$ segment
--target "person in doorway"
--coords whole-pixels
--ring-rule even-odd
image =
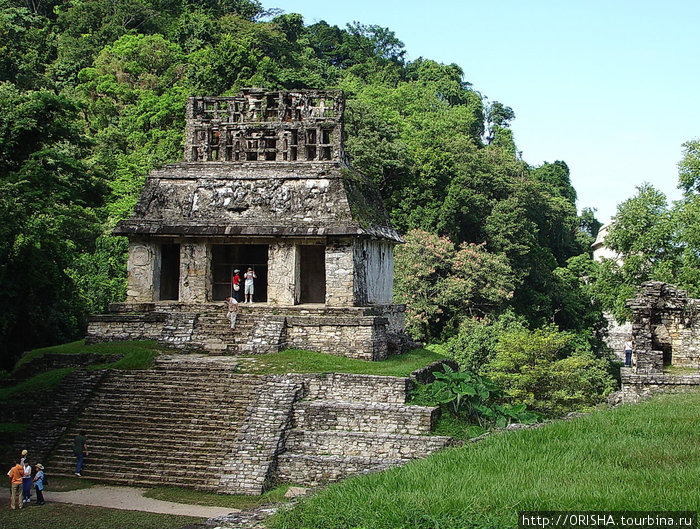
[[[254,288],[254,281],[257,277],[252,267],[249,267],[246,272],[244,276],[245,286],[245,302],[253,304]]]
[[[22,495],[23,503],[31,503],[31,495],[32,473],[32,468],[27,458],[24,458],[23,468],[22,491]]]
[[[15,465],[9,470],[8,475],[11,481],[11,500],[10,509],[22,509],[24,503],[21,501],[24,470],[19,458],[18,458]]]
[[[80,433],[75,437],[73,450],[77,460],[75,475],[82,478],[81,474],[82,470],[84,457],[88,455],[86,435],[84,431],[80,431]]]
[[[629,337],[627,341],[626,341],[624,345],[625,359],[625,366],[627,367],[631,367],[631,362],[633,350],[633,342],[631,337]]]
[[[230,297],[226,299],[228,312],[227,313],[227,317],[229,320],[231,329],[235,329],[235,327],[239,305],[239,303],[234,297]]]
[[[231,296],[238,302],[242,301],[241,300],[241,278],[239,269],[234,269],[234,275],[232,279],[232,292]]]
[[[42,464],[38,463],[35,467],[37,471],[36,472],[33,482],[35,487],[37,500],[37,505],[44,505],[45,503],[43,495],[44,483],[44,468]]]

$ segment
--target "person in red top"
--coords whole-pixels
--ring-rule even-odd
[[[241,302],[241,295],[240,291],[241,285],[240,286],[241,281],[240,272],[239,268],[234,270],[234,275],[232,279],[232,296],[237,302]]]
[[[11,509],[15,509],[15,503],[18,509],[22,509],[23,505],[22,498],[22,485],[24,470],[18,458],[15,466],[11,468],[8,474],[11,481],[11,503],[10,505]]]

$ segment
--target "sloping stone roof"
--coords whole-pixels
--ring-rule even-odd
[[[241,163],[193,162],[169,165],[150,174],[132,217],[119,223],[113,233],[121,235],[138,234],[162,235],[261,236],[371,236],[401,242],[401,238],[391,225],[381,200],[363,176],[337,163],[308,162],[304,163]]]

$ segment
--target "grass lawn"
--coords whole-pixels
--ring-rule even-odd
[[[132,511],[58,503],[48,503],[42,506],[33,505],[19,510],[10,510],[8,506],[1,506],[0,511],[0,528],[5,529],[175,529],[201,522],[203,518],[197,518]]]
[[[681,375],[695,375],[700,374],[700,372],[697,368],[693,368],[681,366],[668,365],[664,365],[663,370],[664,374]]]
[[[700,392],[662,397],[642,404],[625,406],[569,421],[556,422],[539,429],[500,433],[480,442],[442,451],[430,457],[387,472],[354,478],[329,487],[269,521],[270,527],[292,529],[316,528],[331,529],[392,529],[517,527],[517,511],[526,510],[657,510],[697,511],[700,505]]]
[[[425,349],[416,349],[400,355],[393,355],[383,361],[373,362],[296,349],[289,349],[277,353],[249,358],[242,358],[238,367],[240,372],[258,374],[315,373],[332,373],[330,372],[397,376],[408,376],[412,372],[432,362],[446,358],[442,355]]]
[[[226,507],[234,509],[252,509],[264,504],[273,503],[284,501],[284,495],[289,487],[289,485],[280,485],[260,496],[240,495],[227,495],[210,493],[175,487],[157,487],[148,490],[144,493],[144,497],[192,505],[214,506],[219,507]]]
[[[158,346],[156,341],[137,341],[111,342],[85,345],[84,340],[79,340],[70,343],[31,350],[23,355],[16,364],[15,369],[28,362],[42,356],[47,353],[70,354],[88,353],[110,355],[122,355],[121,359],[115,362],[107,363],[97,366],[91,366],[92,369],[100,368],[133,369],[143,369],[153,366],[153,360],[157,354],[165,349]]]

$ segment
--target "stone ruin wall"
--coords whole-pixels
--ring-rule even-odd
[[[631,368],[622,368],[621,373],[623,402],[636,402],[655,393],[675,393],[700,387],[700,373],[686,374],[676,374],[664,373],[665,364],[696,370],[700,369],[700,322],[697,317],[700,300],[688,299],[686,292],[666,283],[650,281],[642,284],[633,299],[627,301],[633,313],[632,332],[634,343],[633,363]]]
[[[304,227],[320,228],[343,221],[352,222],[339,164],[335,163],[312,164],[308,163],[250,164],[196,164],[182,163],[169,165],[152,173],[136,208],[142,224],[197,226],[206,234],[207,226],[215,222],[219,226],[241,226],[244,235],[247,227],[286,226],[300,234],[306,234]],[[217,235],[238,234],[239,229]],[[338,217],[343,212],[348,212],[346,218]]]
[[[353,254],[354,268],[358,275],[354,284],[355,301],[360,305],[375,304],[391,304],[393,296],[394,258],[393,245],[383,241],[366,239],[356,241]]]
[[[246,89],[236,96],[228,97],[194,97],[189,99],[187,104],[186,157],[187,161],[263,162],[280,161],[284,162],[338,160],[342,157],[342,117],[344,110],[344,99],[341,92],[312,90],[283,92],[279,91],[266,92],[256,89]]]

